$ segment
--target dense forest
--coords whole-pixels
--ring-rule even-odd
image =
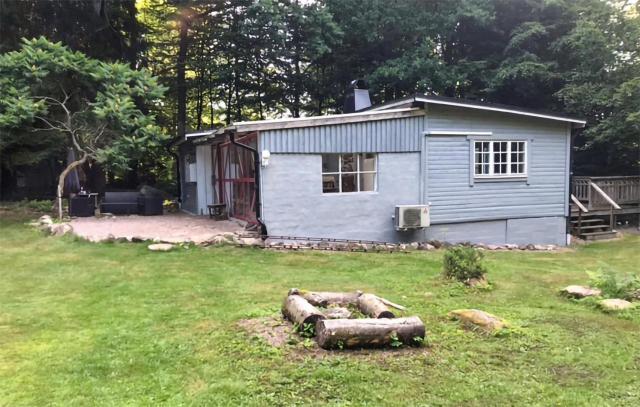
[[[351,80],[361,78],[368,82],[373,102],[384,102],[417,92],[475,99],[566,113],[587,118],[588,126],[575,141],[575,172],[585,174],[637,174],[640,151],[640,7],[636,1],[570,0],[225,0],[194,1],[176,0],[0,0],[0,54],[20,47],[21,39],[43,36],[103,61],[122,61],[137,69],[146,67],[169,90],[155,108],[159,124],[175,138],[190,129],[207,129],[235,121],[276,117],[314,115],[340,112],[346,87]],[[10,171],[12,166],[33,164],[48,157],[64,158],[64,153],[52,138],[40,138],[26,132],[4,133],[0,145],[3,171]],[[171,151],[159,147],[156,152],[130,164],[129,183],[141,182],[139,175],[153,173],[156,179],[171,180]]]

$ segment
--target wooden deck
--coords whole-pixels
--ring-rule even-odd
[[[630,214],[640,214],[640,176],[621,176],[619,177],[574,177],[572,181],[571,212],[573,233],[587,239],[597,239],[610,237],[615,234],[616,216]],[[608,225],[603,217],[609,218]]]

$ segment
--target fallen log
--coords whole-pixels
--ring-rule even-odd
[[[325,349],[345,348],[378,347],[388,346],[399,342],[406,345],[418,345],[424,341],[425,333],[425,326],[418,316],[404,318],[384,319],[347,319],[319,320],[316,325],[316,339],[319,346]]]
[[[300,290],[296,288],[289,289],[289,295],[299,295],[308,301],[311,305],[325,307],[329,306],[329,302],[323,297],[314,292]]]
[[[314,324],[319,320],[326,318],[322,313],[305,299],[298,295],[289,295],[285,300],[282,309],[282,313],[286,318],[302,327],[306,324]]]
[[[289,295],[299,295],[306,299],[311,304],[315,306],[327,307],[327,306],[332,304],[339,305],[357,305],[358,301],[358,297],[363,293],[361,291],[351,292],[317,292],[301,290],[295,288],[289,289]]]
[[[372,294],[363,294],[358,297],[358,307],[362,313],[369,316],[373,318],[395,318],[395,316],[380,299],[376,296]]]

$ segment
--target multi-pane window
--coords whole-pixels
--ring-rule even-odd
[[[476,177],[495,177],[526,176],[526,141],[474,141],[474,173]]]
[[[376,154],[368,153],[360,153],[358,154],[322,154],[322,181],[323,193],[344,193],[351,192],[376,191],[376,182],[377,160]]]

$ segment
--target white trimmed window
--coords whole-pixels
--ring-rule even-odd
[[[355,154],[322,154],[322,187],[323,193],[344,193],[374,191],[376,190],[377,174],[377,155],[372,153],[359,153]]]
[[[526,160],[526,153],[527,143],[524,141],[474,141],[474,174],[476,178],[523,177],[527,175]]]

